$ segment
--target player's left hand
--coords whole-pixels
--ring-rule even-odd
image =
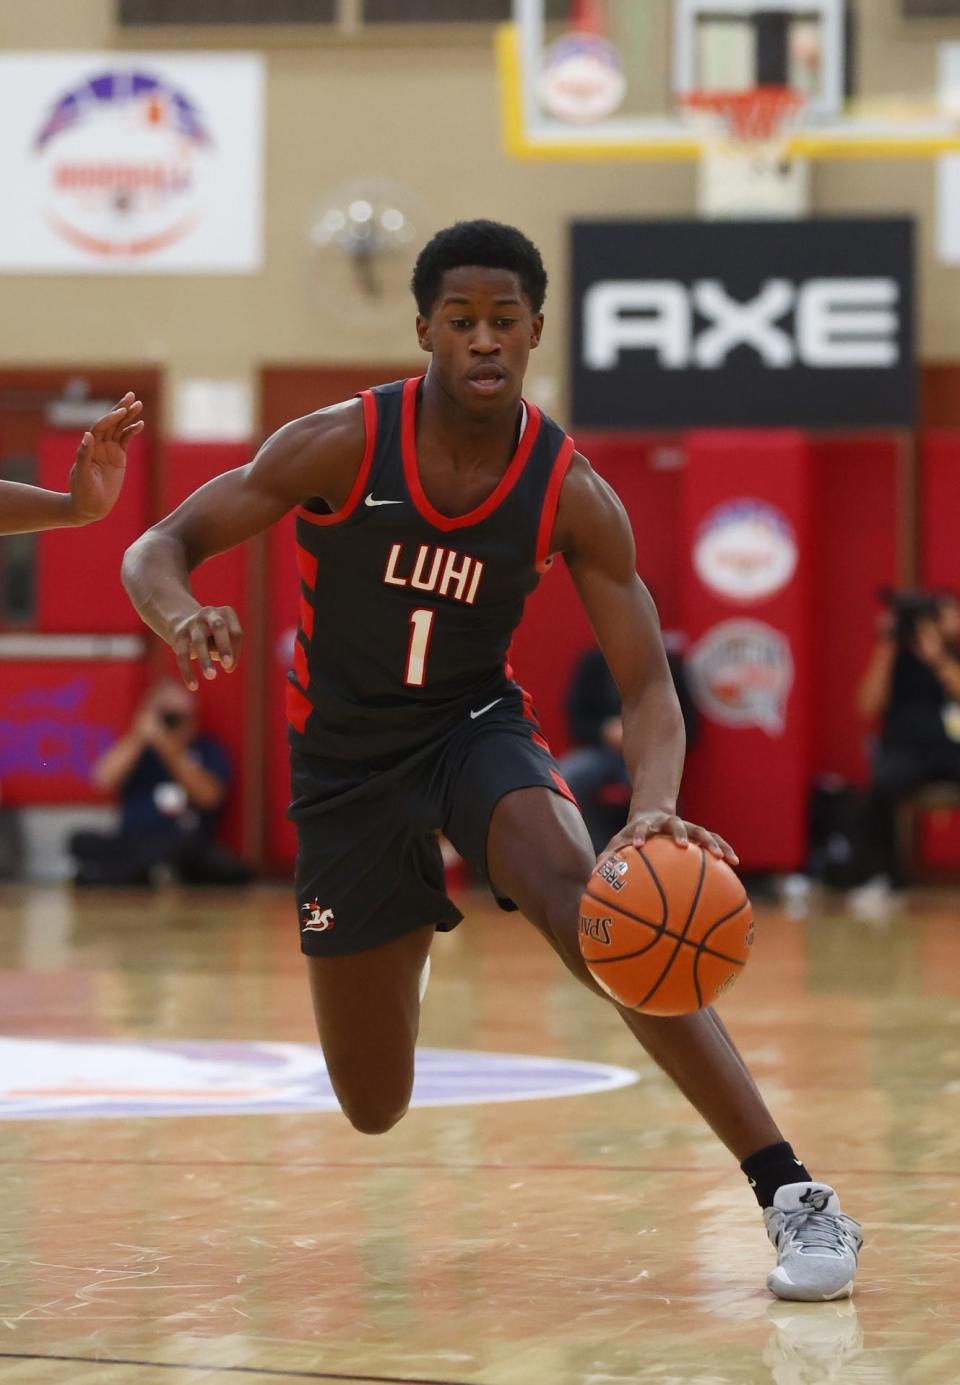
[[[132,391],[125,394],[113,410],[101,418],[83,435],[70,476],[70,491],[72,502],[72,516],[75,523],[84,524],[104,517],[114,506],[122,488],[128,444],[145,428],[140,416],[143,406]]]
[[[639,849],[648,838],[659,835],[668,836],[681,847],[685,848],[692,842],[699,844],[714,856],[732,865],[739,864],[739,859],[734,850],[722,837],[700,826],[660,810],[655,810],[633,814],[624,828],[610,842],[601,856],[601,860],[623,847],[631,845]]]

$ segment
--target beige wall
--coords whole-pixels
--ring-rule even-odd
[[[395,268],[393,290],[375,304],[358,294],[341,259],[308,252],[306,231],[312,207],[341,181],[358,176],[388,176],[411,186],[430,208],[424,233],[458,218],[485,215],[518,223],[539,243],[552,274],[547,331],[532,372],[531,393],[564,416],[565,335],[565,227],[577,215],[688,214],[694,211],[695,171],[691,165],[520,165],[501,153],[496,84],[490,44],[479,40],[420,45],[270,42],[268,61],[266,257],[263,272],[255,276],[181,277],[6,276],[0,282],[0,359],[9,364],[66,361],[160,363],[172,382],[196,375],[253,379],[260,362],[402,360],[413,355],[413,305]],[[921,227],[921,350],[928,360],[960,355],[960,272],[935,264],[930,244],[933,197],[932,163],[821,164],[815,171],[816,210],[826,213],[904,211],[918,216]],[[94,48],[119,46],[109,0],[0,0],[0,48]],[[904,71],[917,83],[932,82],[937,39],[960,36],[960,25],[906,28],[897,18],[899,0],[864,0],[863,66],[874,89],[892,89]],[[225,46],[220,36],[203,40]]]

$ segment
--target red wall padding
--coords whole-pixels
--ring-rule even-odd
[[[957,534],[960,529],[960,432],[939,431],[928,434],[922,441],[920,451],[920,524],[922,536],[920,581],[922,585],[947,588],[960,593],[960,541]]]
[[[683,572],[683,623],[692,643],[728,627],[728,622],[752,621],[773,650],[777,639],[786,639],[792,662],[792,678],[784,696],[763,697],[743,725],[727,724],[717,715],[725,704],[723,684],[717,684],[717,701],[703,711],[700,738],[684,774],[685,813],[694,821],[718,831],[732,843],[745,869],[793,869],[806,854],[807,819],[806,800],[810,761],[811,469],[807,439],[796,431],[726,430],[691,433],[687,441],[687,463],[683,475],[683,529],[685,562]],[[699,530],[720,505],[750,499],[771,505],[790,523],[799,554],[793,577],[771,595],[746,603],[720,593],[698,576],[692,559]],[[742,691],[732,691],[733,706],[747,707]],[[750,672],[771,677],[774,670],[760,666]]]
[[[127,729],[143,690],[145,673],[142,661],[68,661],[39,659],[4,663],[0,691],[0,780],[5,804],[74,804],[101,801],[89,778],[90,768],[108,746]],[[122,587],[119,573],[124,550],[148,523],[149,478],[145,472],[147,449],[139,437],[130,444],[124,487],[111,514],[94,525],[42,532],[36,539],[36,610],[32,631],[41,635],[142,633],[143,628]],[[57,491],[66,490],[78,443],[76,430],[44,432],[38,446],[38,485]]]
[[[237,850],[241,850],[243,837],[243,802],[246,789],[245,751],[250,713],[248,693],[249,662],[242,659],[236,672],[227,676],[219,670],[217,679],[208,682],[201,677],[198,694],[200,727],[221,739],[230,756],[234,777],[232,791],[224,814],[222,838]],[[246,463],[253,453],[249,444],[171,442],[165,449],[160,499],[161,513],[166,514],[206,481],[224,471]],[[204,604],[233,606],[244,624],[248,614],[250,550],[246,545],[213,558],[194,572],[191,584],[197,600]],[[172,676],[180,676],[171,653],[167,662]]]
[[[854,703],[856,688],[869,657],[878,609],[876,589],[896,581],[897,471],[898,439],[891,435],[808,436],[807,440],[811,481],[811,577],[809,779],[828,771],[862,783],[867,771],[866,746],[870,728],[859,718]],[[621,495],[637,538],[639,572],[653,588],[665,630],[680,627],[681,575],[685,560],[680,535],[685,438],[599,434],[578,436],[578,446]],[[548,738],[558,754],[569,744],[562,702],[574,661],[593,638],[562,562],[557,564],[531,599],[514,643],[513,661],[518,677],[533,694]],[[948,528],[950,515],[960,512],[936,500],[940,522]],[[700,748],[692,749],[688,772],[693,789]]]
[[[811,774],[834,773],[861,784],[867,773],[866,741],[871,729],[855,711],[855,692],[869,660],[880,609],[876,593],[880,587],[897,583],[896,518],[898,439],[886,436],[810,437],[813,473],[814,522],[811,529],[813,589],[813,645]]]

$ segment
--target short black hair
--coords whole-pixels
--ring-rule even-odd
[[[436,302],[445,271],[463,266],[478,266],[501,269],[515,273],[535,313],[541,311],[546,292],[547,276],[539,250],[527,236],[513,226],[484,219],[459,222],[438,232],[422,249],[415,264],[411,284],[419,313],[428,317]]]

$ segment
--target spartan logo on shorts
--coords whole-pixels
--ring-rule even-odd
[[[629,869],[629,863],[620,857],[615,855],[608,858],[596,871],[597,875],[607,883],[616,891],[623,890],[625,883],[625,877]]]
[[[301,912],[306,914],[306,919],[301,922],[301,932],[312,931],[320,932],[329,931],[334,925],[334,912],[332,908],[320,908],[319,901],[315,900],[300,906]]]

